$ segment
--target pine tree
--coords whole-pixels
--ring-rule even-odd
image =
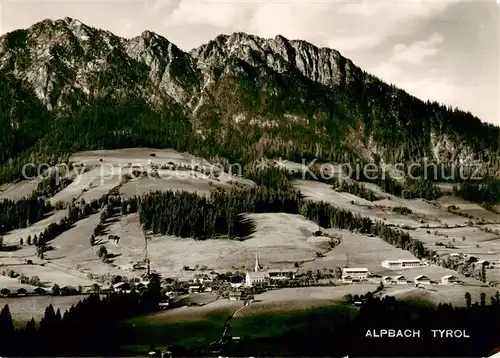
[[[465,295],[466,306],[469,308],[471,307],[471,294],[468,292],[466,292]]]
[[[55,296],[60,295],[60,289],[59,285],[55,284],[54,284],[51,289],[51,294]],[[52,309],[53,311],[53,306]]]
[[[486,269],[484,264],[482,265],[481,266],[481,272],[480,274],[481,282],[486,283],[487,278],[486,275]]]
[[[0,353],[7,355],[11,355],[12,353],[14,333],[14,327],[9,307],[7,303],[3,308],[0,313]]]
[[[0,313],[0,329],[1,335],[6,335],[13,334],[14,331],[14,327],[9,307],[6,303]]]

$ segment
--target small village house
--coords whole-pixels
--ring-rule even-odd
[[[132,290],[132,285],[126,282],[120,282],[113,285],[113,291],[116,293],[130,293]]]
[[[188,287],[188,292],[191,293],[198,293],[202,292],[202,285],[192,285]]]
[[[430,285],[431,283],[431,281],[427,276],[421,275],[414,277],[414,281],[415,285],[423,284],[424,285]]]
[[[394,284],[396,283],[393,278],[392,276],[384,276],[382,280],[383,283],[386,284]]]
[[[231,292],[229,295],[229,299],[230,301],[234,301],[241,300],[243,296],[241,291],[237,291],[235,292]]]
[[[351,276],[343,276],[342,278],[342,282],[347,283],[353,283],[353,280]]]
[[[408,282],[408,281],[404,276],[400,275],[399,275],[395,277],[394,278],[394,282],[395,280],[396,284],[400,285],[407,284]]]
[[[460,282],[460,279],[459,281],[458,277],[451,275],[446,275],[441,278],[441,283],[444,284],[455,284]]]
[[[355,280],[358,281],[366,280],[368,276],[370,273],[368,269],[366,268],[343,268],[342,271],[342,278],[349,276],[353,281]]]
[[[159,308],[162,310],[165,310],[169,308],[170,304],[170,302],[168,301],[164,302],[160,302],[159,304]]]

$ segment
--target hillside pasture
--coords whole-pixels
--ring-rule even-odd
[[[409,215],[402,215],[395,213],[389,208],[379,207],[375,206],[377,202],[370,202],[366,200],[350,194],[337,192],[333,190],[332,186],[321,182],[298,180],[294,182],[296,188],[308,199],[315,201],[321,201],[326,202],[340,209],[351,211],[352,213],[367,217],[374,221],[382,221],[386,223],[401,227],[406,226],[411,228],[419,227],[422,225],[419,220]],[[433,220],[428,220],[431,225]]]
[[[37,187],[41,180],[39,177],[34,179],[22,181],[14,184],[7,184],[0,186],[0,201],[6,199],[17,201],[29,196]]]
[[[477,227],[469,226],[454,228],[426,229],[422,228],[410,231],[409,232],[411,236],[421,241],[425,247],[434,250],[440,255],[447,255],[453,253],[467,254],[478,257],[481,257],[500,254],[500,236],[495,234],[486,232],[481,230]],[[448,248],[444,246],[435,246],[438,242],[451,245],[455,248]]]
[[[222,300],[219,300],[200,307],[185,307],[176,308],[165,311],[133,318],[125,322],[130,328],[130,339],[127,339],[128,346],[123,348],[130,351],[143,351],[148,349],[151,344],[160,347],[166,347],[174,345],[181,345],[189,348],[206,345],[220,338],[223,330],[225,321],[237,310],[243,306],[243,302]]]
[[[57,210],[50,213],[43,219],[25,228],[13,230],[3,235],[4,240],[4,244],[18,244],[21,237],[26,243],[27,236],[31,236],[32,238],[36,235],[39,236],[50,224],[58,222],[67,216],[67,210]]]
[[[67,202],[74,200],[82,199],[86,202],[90,202],[95,199],[98,199],[115,187],[121,183],[121,173],[119,168],[103,166],[95,166],[84,172],[76,176],[71,184],[59,192],[50,199],[51,204],[55,205],[58,201]]]
[[[140,196],[149,192],[156,191],[169,191],[167,190],[177,191],[177,190],[190,192],[208,196],[209,193],[219,188],[229,189],[232,186],[203,174],[191,171],[180,172],[171,170],[158,170],[159,178],[147,177],[136,178],[129,181],[120,188],[120,195],[125,198],[136,196]]]
[[[481,219],[489,223],[500,223],[500,215],[493,212],[487,210],[477,204],[463,199],[458,197],[452,196],[443,196],[436,200],[437,203],[445,208],[452,206],[456,206],[462,212],[466,214],[471,215],[475,218]]]
[[[27,290],[27,292],[31,292],[36,288],[30,285],[20,283],[17,279],[2,275],[0,275],[0,289],[4,289],[4,288],[8,289],[12,292],[14,292],[21,288],[23,288]],[[7,271],[3,268],[0,268],[3,271]]]

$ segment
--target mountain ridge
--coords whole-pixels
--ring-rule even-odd
[[[121,38],[108,31],[88,26],[78,20],[67,17],[59,20],[43,20],[26,29],[15,30],[0,37],[0,72],[37,97],[30,99],[46,107],[49,125],[34,141],[59,152],[121,146],[126,144],[173,145],[182,150],[194,150],[207,156],[219,155],[247,162],[264,155],[285,157],[289,159],[314,158],[337,162],[357,159],[387,163],[415,161],[427,157],[436,162],[448,164],[479,159],[488,163],[499,150],[500,127],[482,122],[472,114],[443,106],[436,102],[422,101],[393,85],[389,85],[363,70],[335,50],[316,46],[304,40],[289,40],[280,35],[267,39],[241,32],[218,36],[205,44],[186,52],[162,36],[148,30],[130,39]],[[89,121],[79,117],[94,114],[96,132],[90,131],[85,142],[67,143],[63,135],[61,144],[46,136],[49,130],[60,132],[60,122],[87,132]],[[180,137],[167,140],[153,140],[133,134],[146,119],[153,132],[155,125],[162,131],[172,130]],[[28,120],[5,117],[3,126],[15,138]],[[136,114],[125,119],[109,113],[103,118],[102,111],[106,107],[135,108]],[[35,148],[19,148],[7,143],[7,159]],[[91,137],[96,133],[103,138],[97,141]]]

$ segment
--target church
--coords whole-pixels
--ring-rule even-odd
[[[255,264],[253,273],[250,271],[246,273],[245,284],[247,287],[251,287],[256,284],[261,284],[266,285],[270,283],[270,281],[295,279],[297,269],[277,269],[265,271],[261,270],[264,268],[260,264],[258,254],[256,254]]]
[[[254,271],[252,272],[250,271],[246,273],[245,281],[245,285],[248,287],[252,287],[256,284],[267,284],[269,281],[269,274],[265,271],[261,271],[262,267],[259,262],[258,254],[256,254],[255,264],[254,267]]]

